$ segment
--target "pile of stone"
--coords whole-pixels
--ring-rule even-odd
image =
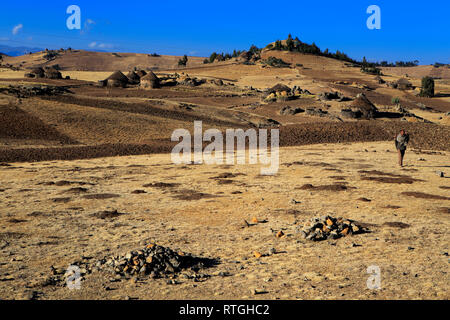
[[[182,85],[194,87],[202,84],[206,82],[204,79],[199,79],[195,77],[192,77],[187,74],[181,73],[181,75],[175,74],[177,80],[176,80],[178,85]]]
[[[354,221],[347,219],[339,218],[335,218],[328,215],[318,218],[313,218],[305,224],[303,228],[300,232],[305,239],[314,241],[318,241],[330,239],[337,239],[348,235],[364,233],[368,232],[368,229],[358,225]]]
[[[306,114],[311,116],[315,116],[324,117],[329,116],[328,112],[329,111],[323,110],[320,108],[311,107],[306,109]]]
[[[135,276],[145,276],[149,275],[152,278],[172,278],[182,271],[188,269],[195,272],[214,265],[218,262],[214,259],[196,257],[182,252],[178,252],[166,247],[152,243],[145,245],[143,249],[128,252],[124,255],[113,256],[108,256],[92,263],[84,261],[76,262],[72,264],[79,267],[81,271],[81,275],[88,274],[94,271],[102,271],[112,274],[116,279],[125,278],[129,278]]]
[[[305,110],[301,109],[303,108],[297,107],[285,106],[279,111],[280,115],[293,115],[304,112]]]
[[[298,86],[294,86],[291,91],[293,95],[312,95],[312,94],[309,90],[305,89],[302,89]]]
[[[351,100],[343,95],[342,93],[338,92],[324,92],[318,95],[318,100],[325,101],[336,100],[340,102],[345,101]]]

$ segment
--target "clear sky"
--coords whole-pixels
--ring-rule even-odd
[[[340,50],[357,60],[365,56],[370,61],[419,60],[422,65],[437,62],[450,63],[450,0],[379,0],[289,1],[279,0],[237,1],[231,0],[217,1],[141,0],[115,1],[89,0],[53,1],[19,0],[9,1],[3,0],[0,9],[0,45],[48,48],[52,49],[66,47],[81,49],[183,55],[208,56],[212,52],[230,52],[234,49],[246,49],[253,44],[262,47],[278,39],[285,39],[289,33],[308,43],[315,42],[321,49]],[[81,30],[69,30],[65,24],[69,16],[66,12],[67,7],[74,4],[81,8]],[[381,10],[381,30],[369,30],[365,24],[369,16],[366,12],[369,5],[378,5]]]

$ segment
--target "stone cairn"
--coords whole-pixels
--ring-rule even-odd
[[[166,247],[152,243],[145,245],[143,249],[128,252],[124,255],[111,256],[107,256],[97,261],[90,262],[88,258],[73,263],[70,265],[80,267],[80,274],[83,280],[87,274],[100,271],[110,274],[117,280],[124,278],[139,277],[149,276],[154,279],[161,278],[174,278],[179,273],[185,270],[188,271],[197,272],[203,269],[211,267],[219,263],[214,259],[197,257],[180,251],[178,252]],[[54,275],[62,275],[63,272],[59,272],[52,267]],[[65,274],[66,278],[70,274]]]
[[[161,246],[152,243],[146,245],[143,249],[126,253],[124,256],[112,256],[99,260],[95,266],[100,270],[104,269],[113,273],[123,276],[141,274],[148,274],[155,278],[163,277],[177,273],[184,269],[190,269],[195,271],[206,267],[212,262],[211,259],[195,257],[183,252],[176,252],[169,248]]]
[[[306,222],[303,228],[300,232],[305,239],[314,241],[318,241],[330,239],[337,239],[349,235],[364,233],[368,232],[368,229],[357,225],[354,221],[348,219],[338,218],[334,218],[328,215],[320,218],[312,218],[310,221]]]

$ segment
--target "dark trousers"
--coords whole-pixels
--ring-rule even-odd
[[[401,166],[403,166],[403,160],[405,153],[406,149],[397,149],[398,151],[398,164]]]

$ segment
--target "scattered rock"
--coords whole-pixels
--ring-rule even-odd
[[[293,115],[304,112],[304,110],[298,107],[284,106],[280,111],[280,115]]]
[[[333,100],[344,101],[349,100],[348,98],[344,97],[344,95],[342,93],[338,92],[325,92],[318,95],[318,99],[321,100],[328,101]]]
[[[306,109],[306,113],[307,115],[323,117],[328,115],[328,112],[323,110],[319,108],[308,108]]]
[[[252,289],[251,291],[253,295],[267,294],[269,292],[263,289]]]
[[[262,254],[260,252],[256,251],[254,251],[253,255],[254,255],[256,259],[257,257],[257,259],[262,257]]]
[[[284,235],[283,231],[280,230],[280,231],[276,233],[276,237],[279,238],[283,237],[285,234]]]

